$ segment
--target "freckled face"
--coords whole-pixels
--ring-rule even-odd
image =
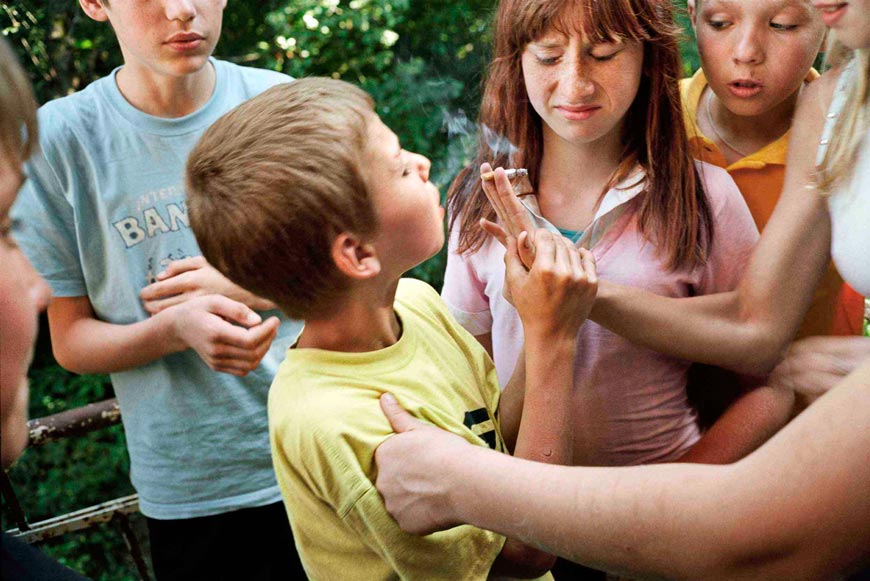
[[[21,183],[20,163],[0,157],[0,262],[3,266],[0,276],[0,414],[2,466],[6,467],[21,453],[27,441],[26,420],[28,396],[27,370],[31,360],[37,329],[37,314],[47,306],[50,295],[49,287],[38,275],[13,240],[9,212]]]
[[[567,35],[553,28],[527,45],[522,55],[522,67],[526,89],[532,106],[543,121],[545,139],[555,137],[576,145],[593,145],[602,140],[619,139],[624,118],[636,96],[640,85],[643,60],[643,46],[636,42],[589,43],[577,26],[575,31]]]
[[[702,65],[710,86],[724,106],[735,115],[759,116],[781,104],[799,90],[820,49],[824,36],[824,25],[807,0],[754,0],[750,2],[730,0],[703,0],[695,17],[695,28]]]

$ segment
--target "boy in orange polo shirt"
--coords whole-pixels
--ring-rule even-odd
[[[702,66],[693,77],[681,82],[684,116],[694,154],[699,159],[725,168],[739,186],[760,231],[765,227],[782,190],[791,122],[798,96],[805,85],[819,76],[812,66],[824,40],[825,28],[809,0],[760,0],[736,3],[725,0],[689,0],[688,7],[697,40]],[[816,335],[856,335],[862,332],[863,298],[844,283],[831,264],[816,293],[812,305],[798,333],[798,338]]]

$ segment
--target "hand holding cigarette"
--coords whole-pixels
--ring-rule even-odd
[[[519,253],[525,268],[530,268],[534,261],[535,251],[533,237],[535,227],[527,211],[517,197],[507,172],[502,168],[492,169],[489,163],[483,163],[480,170],[483,188],[484,192],[494,209],[501,224],[497,224],[488,220],[481,219],[481,227],[507,247],[507,237],[511,236],[517,239],[519,243]],[[515,179],[520,171],[527,175],[527,170],[513,170]],[[519,236],[525,231],[525,236]],[[491,174],[491,178],[485,177]]]
[[[506,169],[504,172],[506,176],[510,181],[516,178],[528,176],[528,170],[523,168],[518,169],[514,168]],[[495,171],[489,171],[481,174],[481,179],[484,181],[493,181],[495,177]]]

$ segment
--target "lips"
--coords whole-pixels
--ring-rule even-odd
[[[815,8],[820,11],[821,17],[826,26],[831,27],[844,15],[848,7],[848,2],[844,3],[826,3],[822,4],[814,3]]]
[[[602,107],[597,105],[583,105],[579,106],[569,105],[563,105],[555,107],[567,120],[584,120],[588,119],[598,111]]]
[[[763,88],[763,84],[757,81],[750,79],[738,79],[731,82],[727,85],[731,93],[740,98],[749,98],[754,96],[761,92]]]
[[[204,40],[203,36],[197,33],[189,32],[182,33],[176,33],[164,42],[175,50],[184,51],[196,49]]]

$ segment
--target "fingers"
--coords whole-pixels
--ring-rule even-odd
[[[169,307],[182,303],[190,298],[187,293],[179,293],[164,299],[154,300],[144,300],[143,305],[147,312],[153,315],[158,313]]]
[[[506,251],[504,256],[505,266],[505,277],[508,288],[522,279],[527,273],[527,269],[523,264],[518,252],[518,245],[517,241],[514,237],[510,236],[506,239],[507,245]]]
[[[597,266],[592,252],[584,248],[580,248],[579,253],[586,278],[590,285],[597,285],[598,283]]]
[[[509,235],[518,236],[520,232],[534,228],[527,211],[516,196],[512,185],[506,175],[503,168],[497,168],[493,180],[483,181],[482,185],[484,192]],[[492,171],[490,164],[486,163],[481,165],[481,174]]]
[[[538,229],[533,232],[532,237],[534,239],[535,257],[531,271],[552,271],[556,260],[557,240],[553,233],[545,229]]]
[[[143,288],[140,293],[140,298],[145,301],[161,299],[182,293],[191,289],[190,277],[186,276],[174,276],[170,278],[159,279],[165,272],[158,275],[158,282],[153,283]]]
[[[389,421],[393,429],[397,433],[407,432],[425,425],[403,409],[392,394],[388,393],[384,393],[380,398],[380,405],[383,412]]]
[[[262,318],[254,311],[242,303],[228,298],[221,295],[209,295],[203,298],[207,301],[206,305],[209,311],[231,322],[237,323],[246,327],[250,327],[262,323]]]
[[[507,241],[508,233],[498,224],[482,218],[479,223],[481,228],[490,235],[494,237],[502,246],[507,247]]]
[[[171,261],[165,270],[157,275],[158,282],[167,279],[168,279],[184,272],[201,268],[208,264],[204,257],[198,256]]]

